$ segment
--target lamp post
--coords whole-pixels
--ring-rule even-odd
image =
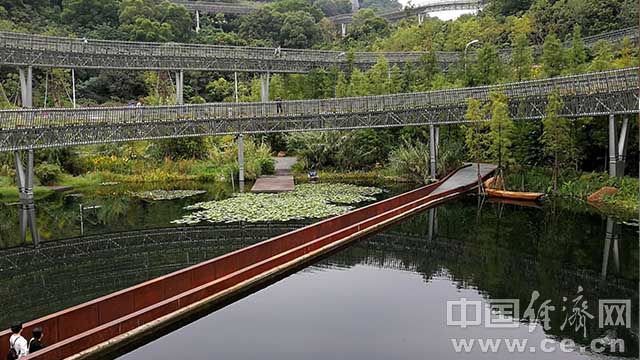
[[[464,63],[465,74],[466,76],[467,68],[467,58],[468,48],[472,45],[476,44],[480,42],[480,41],[476,39],[467,43],[464,50],[464,55],[465,65]]]

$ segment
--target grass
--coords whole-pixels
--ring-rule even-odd
[[[584,200],[590,195],[605,186],[614,187],[619,190],[617,194],[603,197],[602,211],[619,213],[636,218],[639,208],[640,199],[638,195],[638,179],[634,177],[612,178],[605,173],[584,173],[569,170],[560,173],[557,192],[554,196]],[[519,168],[511,171],[506,175],[508,189],[518,191],[527,191],[553,193],[551,169],[535,167],[537,168]]]

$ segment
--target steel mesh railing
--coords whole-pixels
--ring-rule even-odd
[[[31,128],[67,127],[71,126],[122,125],[139,123],[170,122],[196,120],[218,120],[258,121],[272,117],[301,118],[322,115],[358,113],[373,113],[403,110],[411,111],[434,107],[461,107],[470,98],[486,101],[492,91],[501,91],[511,99],[538,97],[544,97],[556,90],[562,95],[582,96],[600,93],[614,93],[638,88],[638,68],[625,69],[490,86],[401,94],[331,99],[305,100],[258,103],[219,103],[173,106],[87,108],[73,109],[42,109],[8,110],[0,111],[0,129],[7,130]]]

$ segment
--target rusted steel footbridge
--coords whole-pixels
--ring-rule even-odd
[[[238,250],[129,288],[26,323],[27,331],[36,326],[43,327],[51,345],[31,355],[26,359],[37,359],[88,358],[116,351],[136,340],[162,330],[179,321],[210,308],[308,263],[321,256],[336,250],[366,235],[377,232],[403,219],[454,198],[474,188],[478,182],[476,165],[468,165],[452,173],[438,182],[308,226]],[[5,331],[0,334],[0,353],[6,353],[10,331]],[[487,178],[495,169],[494,165],[481,164],[479,168],[481,178]]]

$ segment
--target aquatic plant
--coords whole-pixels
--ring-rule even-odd
[[[190,197],[202,194],[207,192],[204,190],[153,190],[149,191],[133,192],[131,194],[132,196],[148,200],[152,200],[156,201],[163,200],[171,200],[183,198]]]
[[[172,222],[176,224],[194,224],[204,221],[215,223],[222,222],[257,222],[276,221],[280,222],[310,218],[324,218],[341,214],[355,208],[351,205],[367,201],[375,201],[375,195],[382,193],[382,189],[348,184],[337,184],[323,183],[319,184],[299,184],[293,192],[274,194],[264,194],[244,193],[236,194],[232,197],[225,200],[202,202],[185,208],[189,210],[199,210]]]

